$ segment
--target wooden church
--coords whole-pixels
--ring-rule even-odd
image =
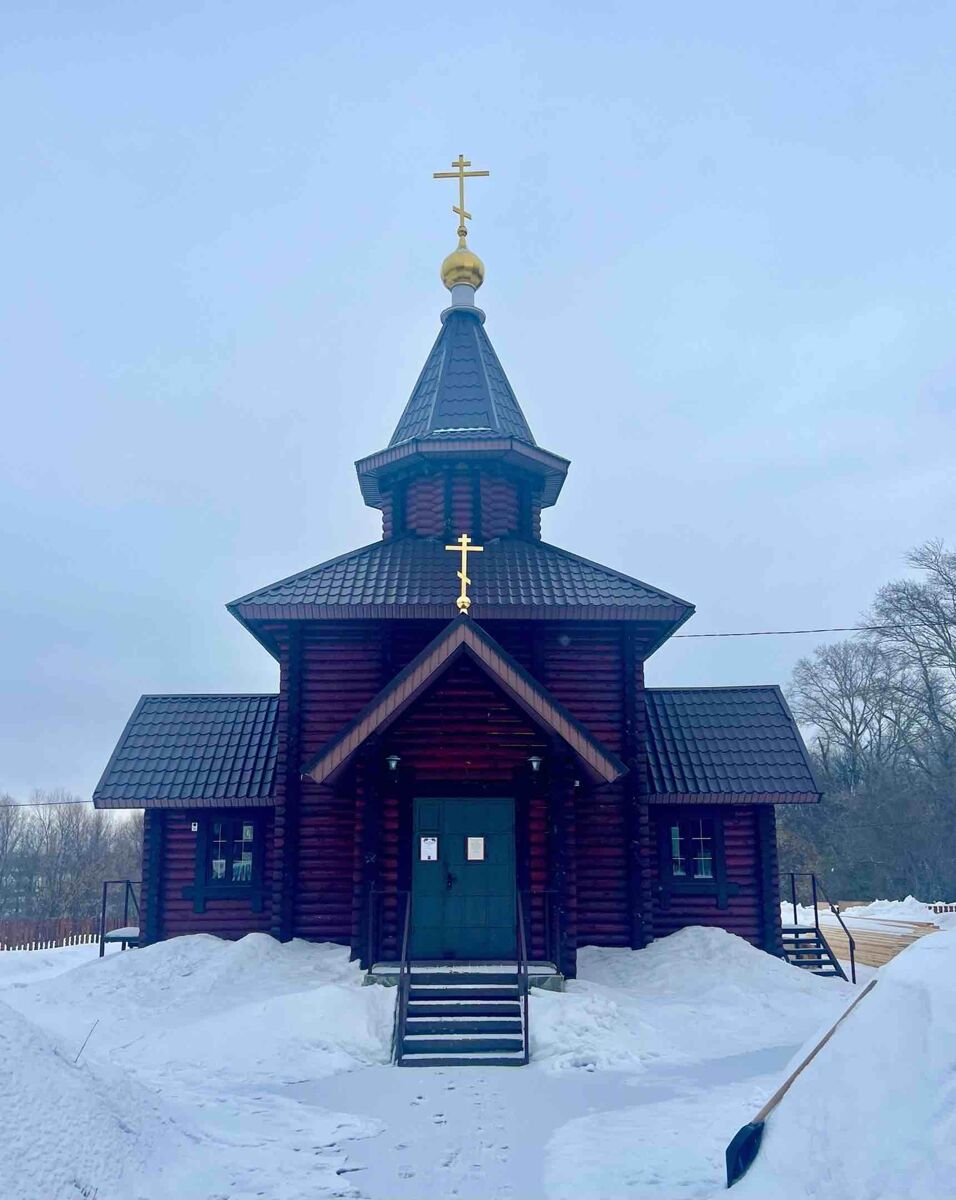
[[[774,806],[818,801],[819,794],[799,732],[778,687],[645,688],[644,664],[695,611],[688,601],[542,540],[542,513],[559,500],[569,462],[537,444],[491,343],[475,299],[485,268],[466,243],[464,184],[470,164],[460,157],[450,174],[459,182],[459,245],[441,267],[450,298],[439,332],[388,445],[355,464],[362,500],[382,513],[382,539],[244,595],[227,607],[280,666],[277,695],[146,695],[138,702],[94,795],[96,807],[145,809],[140,938],[146,943],[198,931],[234,938],[252,931],[341,943],[368,969],[422,963],[524,963],[541,972],[573,977],[578,946],[638,947],[689,924],[720,926],[775,954],[781,950]]]

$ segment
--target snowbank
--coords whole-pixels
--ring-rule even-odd
[[[290,1080],[314,1079],[388,1060],[395,990],[361,986],[361,974],[344,948],[300,942],[283,945],[264,935],[251,935],[234,944],[207,936],[186,937],[65,969],[53,976],[38,962],[39,982],[23,980],[24,965],[0,957],[0,1195],[5,1200],[210,1200],[253,1200],[309,1200],[358,1194],[344,1179],[349,1141],[379,1134],[380,1122],[311,1105],[307,1110],[281,1093]],[[99,1021],[77,1067],[71,1062],[95,1020]]]
[[[61,974],[85,963],[94,961],[99,955],[98,943],[41,950],[0,951],[0,992],[7,986],[17,983],[33,982]],[[106,948],[106,954],[120,953],[119,946],[111,945]]]
[[[771,1196],[778,1200],[804,1200],[808,1197],[839,1197],[843,1200],[944,1200],[953,1195],[956,1165],[956,930],[919,940],[881,970],[877,986],[847,1020],[824,1051],[809,1066],[768,1121],[759,1157],[744,1180],[734,1190],[735,1200]]]
[[[874,924],[877,920],[933,923],[942,929],[956,929],[956,913],[935,913],[928,904],[917,900],[912,895],[903,900],[885,900],[879,899],[865,905],[857,905],[841,909],[841,915],[846,919],[864,918],[872,928],[881,928]],[[812,926],[814,919],[813,907],[797,905],[797,924]],[[793,924],[793,906],[787,901],[781,903],[781,917],[785,925]],[[820,923],[836,923],[836,918],[822,902],[819,907]],[[892,931],[892,926],[883,926],[884,931]]]
[[[640,951],[587,947],[578,952],[579,979],[569,982],[566,993],[533,992],[531,1022],[534,1061],[550,1070],[599,1069],[634,1071],[661,1059],[676,1064],[746,1053],[756,1047],[797,1045],[828,1019],[854,991],[841,980],[818,977],[788,965],[721,929],[694,927],[682,929]]]
[[[60,1047],[7,1005],[0,1001],[0,1175],[3,1196],[23,1200],[62,1200],[98,1195],[98,1200],[110,1200],[125,1174],[136,1174],[154,1154],[162,1120],[149,1094],[118,1072],[98,1071],[87,1062],[73,1063],[80,1046]],[[165,1144],[174,1153],[184,1148],[166,1137]]]
[[[170,1079],[205,1087],[214,1078],[224,1086],[287,1082],[318,1077],[389,1059],[395,990],[361,986],[361,974],[343,947],[295,941],[283,945],[265,934],[251,934],[235,943],[204,935],[183,937],[90,963],[46,981],[3,989],[3,964],[0,960],[0,996],[57,1035],[76,1039],[98,1016],[101,1020],[88,1052],[131,1067],[158,1083]]]
[[[928,904],[919,901],[910,895],[903,900],[876,900],[866,905],[850,907],[841,911],[845,917],[862,917],[876,919],[910,921],[935,923],[940,929],[956,929],[956,913],[935,914]]]

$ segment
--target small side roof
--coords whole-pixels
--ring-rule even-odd
[[[276,722],[279,701],[276,695],[216,695],[146,695],[140,699],[92,797],[96,808],[163,808],[272,806],[278,742]]]
[[[517,706],[539,725],[562,739],[597,779],[609,783],[627,772],[627,767],[616,755],[605,747],[552,695],[503,649],[496,640],[469,617],[456,617],[404,668],[375,696],[369,704],[304,767],[304,772],[319,784],[328,781],[344,768],[359,748],[375,733],[391,724],[436,681],[459,655],[468,654]]]
[[[779,688],[774,686],[646,689],[651,798],[654,803],[783,803],[816,802],[821,795],[801,734]]]

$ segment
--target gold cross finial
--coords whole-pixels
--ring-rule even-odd
[[[461,582],[461,590],[456,602],[458,608],[461,615],[467,615],[472,602],[467,593],[468,585],[472,582],[467,573],[467,559],[469,553],[482,552],[484,547],[472,543],[469,535],[462,533],[456,543],[445,546],[446,551],[458,552],[461,557],[461,569],[457,572],[457,576]]]
[[[486,170],[465,170],[472,165],[470,160],[465,160],[463,155],[459,154],[458,159],[451,164],[453,171],[432,173],[434,179],[456,178],[459,183],[459,206],[453,206],[453,211],[459,218],[458,237],[464,239],[467,235],[466,220],[472,219],[471,214],[465,210],[465,186],[464,182],[466,178],[489,176],[490,172]]]

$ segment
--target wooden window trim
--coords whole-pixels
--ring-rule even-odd
[[[740,894],[740,885],[728,880],[724,828],[724,813],[703,807],[682,806],[678,808],[658,810],[655,815],[657,820],[658,874],[658,892],[662,907],[668,908],[673,897],[686,896],[715,896],[718,910],[729,907],[729,898]],[[691,879],[674,876],[672,872],[671,827],[675,821],[689,818],[706,819],[714,822],[713,879]]]
[[[199,815],[196,819],[198,824],[195,850],[194,883],[181,889],[183,898],[192,900],[194,913],[205,913],[208,901],[223,899],[249,900],[251,912],[262,913],[264,906],[264,849],[265,825],[260,814],[223,811]],[[212,823],[218,820],[254,824],[251,880],[247,883],[222,882],[211,879],[208,868],[209,847]]]

